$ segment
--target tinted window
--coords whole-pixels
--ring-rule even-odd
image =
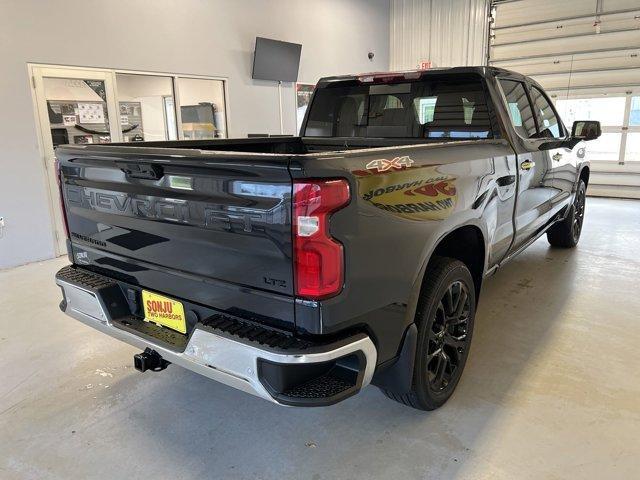
[[[316,93],[310,109],[307,126],[304,135],[318,137],[375,137],[467,139],[492,137],[487,105],[481,77],[477,75],[443,75],[434,74],[413,82],[376,83],[370,84],[355,81],[341,82],[320,88]]]
[[[536,136],[537,133],[532,111],[524,86],[521,82],[509,80],[501,79],[499,80],[505,95],[512,123],[517,133],[524,138],[530,138]]]
[[[539,89],[535,87],[532,87],[532,100],[540,132],[539,137],[549,137],[560,138],[562,135],[562,131],[559,120],[550,104]]]

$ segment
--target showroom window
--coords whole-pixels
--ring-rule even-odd
[[[108,143],[112,142],[110,129],[112,120],[109,115],[106,96],[106,84],[105,79],[85,76],[83,78],[42,76],[43,95],[46,100],[47,116],[53,147],[62,144],[72,143],[79,144]]]
[[[45,114],[40,121],[42,130],[50,132],[51,148],[64,143],[79,144],[225,138],[227,134],[225,83],[224,79],[187,77],[168,74],[152,74],[102,69],[86,69],[63,67],[34,67],[34,82],[38,85],[37,92],[46,108]]]
[[[184,139],[203,139],[226,138],[226,119],[224,88],[223,81],[193,78],[177,78],[177,84],[179,89],[180,107],[182,119],[182,130]]]
[[[640,96],[636,96],[631,98],[630,112],[629,125],[632,126],[640,126]]]
[[[625,161],[630,162],[640,162],[640,96],[635,96],[630,98],[630,109],[627,136],[625,152]]]
[[[55,147],[62,144],[88,144],[218,138],[227,138],[226,80],[222,78],[209,78],[157,73],[148,73],[107,69],[38,65],[29,65],[33,85],[40,139],[46,168],[50,199],[50,210],[56,234],[56,253],[66,252],[64,220],[59,209],[55,207],[59,202],[59,190],[55,173]]]
[[[556,105],[558,111],[566,126],[570,128],[575,120],[597,120],[601,122],[602,130],[602,137],[588,143],[586,147],[588,159],[592,161],[623,164],[627,162],[640,162],[640,96],[629,96],[617,95],[615,96],[602,96],[590,98],[580,98],[558,99]]]
[[[121,127],[124,142],[173,140],[177,138],[175,111],[166,109],[166,103],[168,98],[172,106],[174,97],[172,80],[170,77],[117,73],[116,78],[118,106]]]

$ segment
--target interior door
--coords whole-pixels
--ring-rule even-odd
[[[77,69],[33,66],[32,73],[40,135],[40,144],[49,188],[50,208],[56,240],[56,254],[61,255],[66,253],[64,221],[60,207],[59,191],[56,174],[54,149],[57,145],[69,143],[74,144],[109,143],[121,140],[121,136],[113,86],[113,77],[111,73],[97,70]]]

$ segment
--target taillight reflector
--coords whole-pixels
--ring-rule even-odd
[[[344,256],[342,244],[331,237],[329,230],[329,219],[330,215],[348,204],[350,198],[349,183],[343,179],[334,180],[313,180],[293,183],[293,226],[294,248],[294,271],[296,291],[297,296],[317,300],[336,295],[341,291],[344,279]]]

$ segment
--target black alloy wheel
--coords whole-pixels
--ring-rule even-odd
[[[584,224],[585,214],[586,190],[586,185],[582,179],[580,179],[577,186],[573,203],[571,205],[566,217],[555,224],[547,231],[547,239],[552,246],[567,248],[573,248],[578,244]]]
[[[452,395],[461,377],[470,350],[476,306],[476,287],[471,273],[467,265],[457,259],[436,256],[432,258],[426,271],[416,310],[415,323],[417,330],[417,338],[416,351],[412,368],[412,382],[410,391],[382,390],[391,399],[420,410],[433,410],[443,405]]]
[[[438,304],[428,337],[427,366],[427,372],[429,387],[436,394],[446,389],[456,375],[468,348],[468,326],[471,303],[467,286],[460,281],[455,281],[448,286]]]
[[[574,207],[572,229],[572,234],[574,242],[577,244],[579,240],[581,233],[584,220],[585,208],[586,192],[584,188],[579,188],[576,194],[574,202]]]

